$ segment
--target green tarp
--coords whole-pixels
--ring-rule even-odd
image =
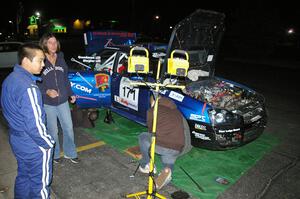
[[[174,170],[172,182],[175,186],[189,193],[189,194],[202,199],[211,199],[215,198],[238,180],[241,175],[242,175],[275,146],[279,141],[274,137],[267,133],[264,133],[256,140],[246,145],[239,148],[225,151],[213,151],[197,148],[194,147],[190,152],[177,159]],[[146,128],[114,113],[113,114],[114,123],[108,124],[103,122],[105,114],[105,110],[100,109],[100,118],[97,120],[95,128],[90,129],[86,129],[87,132],[111,146],[122,152],[128,148],[138,145],[138,135],[142,132],[147,131]],[[226,185],[219,183],[215,180],[219,177],[226,179],[230,183]],[[155,159],[155,163],[158,169],[161,169],[160,157],[156,156]],[[192,179],[197,182],[201,188],[199,189]],[[188,178],[189,174],[193,178]],[[183,171],[184,169],[188,174],[188,175]]]

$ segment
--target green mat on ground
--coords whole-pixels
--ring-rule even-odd
[[[250,168],[279,142],[278,139],[268,134],[264,133],[256,140],[246,145],[236,149],[225,151],[213,151],[197,148],[194,147],[190,152],[177,159],[172,177],[172,184],[194,196],[203,199],[213,199],[232,185]],[[105,111],[101,109],[95,128],[91,129],[86,129],[87,132],[111,146],[122,152],[128,148],[138,145],[138,135],[142,132],[147,131],[146,128],[138,124],[116,114],[112,113],[115,122],[111,124],[103,123]],[[216,177],[222,177],[230,182],[226,185],[216,182]],[[200,190],[197,186],[180,167],[181,167],[200,185],[204,192]],[[156,166],[161,169],[160,157],[156,156],[155,161]]]

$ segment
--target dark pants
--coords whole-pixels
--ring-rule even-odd
[[[164,167],[167,167],[173,170],[174,164],[180,152],[176,150],[163,147],[156,145],[155,148],[155,153],[160,155],[161,156],[161,160]],[[149,151],[151,144],[151,139],[152,135],[151,134],[147,132],[144,132],[139,135],[139,142],[140,150],[142,154],[142,158],[140,161],[141,166],[143,167],[150,162],[150,151]]]

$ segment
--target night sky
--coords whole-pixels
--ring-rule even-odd
[[[209,0],[205,1],[199,0],[186,0],[177,2],[168,0],[154,0],[150,1],[124,0],[120,1],[106,0],[97,1],[93,0],[89,1],[65,1],[62,6],[62,0],[22,0],[24,11],[22,17],[23,28],[26,29],[28,22],[28,17],[32,15],[38,10],[41,14],[42,21],[46,21],[50,19],[55,18],[73,21],[76,19],[85,20],[91,20],[95,25],[90,29],[97,30],[101,27],[104,29],[112,29],[104,27],[103,23],[112,20],[117,21],[113,29],[139,33],[164,42],[168,40],[172,30],[168,27],[173,26],[197,9],[214,10],[226,14],[225,25],[226,28],[225,37],[230,45],[235,41],[235,45],[245,45],[257,43],[253,48],[259,45],[268,45],[268,48],[272,48],[277,43],[287,42],[285,40],[292,38],[295,45],[300,46],[299,31],[300,33],[300,14],[299,9],[295,2],[283,1],[278,2],[272,1],[251,0],[235,1],[223,1]],[[6,2],[6,7],[2,7],[0,33],[5,29],[17,29],[13,25],[8,23],[9,19],[15,22],[19,1],[11,0]],[[292,27],[295,32],[294,36],[287,39],[287,30]],[[154,15],[160,15],[160,20],[154,20]],[[241,40],[248,40],[248,43],[241,43]]]
[[[37,10],[39,11],[44,19],[57,18],[76,18],[102,20],[118,20],[123,27],[129,26],[134,23],[136,28],[146,26],[153,18],[153,16],[157,14],[161,16],[161,23],[168,25],[173,25],[186,16],[198,8],[225,12],[227,23],[230,27],[233,23],[238,23],[241,18],[247,22],[252,20],[259,21],[271,21],[279,26],[288,26],[290,25],[299,26],[300,12],[296,2],[280,1],[281,2],[255,0],[249,1],[219,1],[211,0],[207,1],[195,0],[178,1],[182,3],[176,3],[176,1],[162,0],[143,1],[131,0],[114,1],[110,0],[102,1],[97,1],[97,4],[95,0],[89,1],[64,1],[67,5],[62,5],[62,0],[23,0],[24,13],[22,18],[25,20]],[[9,20],[15,20],[16,13],[19,1],[11,0],[5,3],[7,6],[3,6],[5,2],[2,2],[1,19],[2,24]]]

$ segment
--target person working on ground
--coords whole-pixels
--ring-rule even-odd
[[[16,158],[18,166],[18,171],[15,183],[14,198],[22,198],[26,199],[37,198],[50,198],[50,184],[52,176],[52,157],[54,141],[47,131],[45,125],[45,113],[43,107],[41,93],[35,82],[40,79],[33,75],[39,74],[44,66],[44,62],[45,56],[41,47],[35,44],[24,44],[19,48],[18,55],[19,63],[15,65],[13,71],[4,81],[2,85],[1,102],[3,113],[8,123],[9,129],[9,139],[12,150]]]
[[[45,67],[41,74],[42,79],[42,83],[38,84],[41,90],[43,97],[44,103],[44,107],[46,112],[47,124],[47,129],[54,139],[56,143],[54,148],[54,162],[59,164],[60,158],[60,146],[58,132],[57,117],[59,121],[63,132],[63,145],[64,157],[68,159],[73,163],[78,163],[77,153],[75,144],[74,139],[74,135],[73,126],[69,104],[69,97],[71,104],[75,102],[76,98],[73,94],[68,77],[68,67],[66,63],[64,58],[64,54],[60,50],[60,44],[54,34],[50,33],[45,33],[40,40],[40,45],[43,49],[46,55]]]
[[[158,105],[157,120],[156,137],[156,141],[155,152],[161,156],[161,160],[164,167],[155,181],[156,187],[160,189],[171,181],[171,177],[174,164],[176,160],[183,148],[185,143],[183,123],[182,119],[182,115],[175,105],[173,101],[165,97],[160,97]],[[144,132],[139,135],[139,143],[140,149],[142,156],[140,163],[139,171],[143,173],[149,173],[150,167],[149,163],[150,161],[150,151],[152,131],[153,117],[153,112],[155,101],[152,95],[150,99],[151,107],[147,113],[147,124],[149,132]],[[154,173],[156,172],[154,168]]]

